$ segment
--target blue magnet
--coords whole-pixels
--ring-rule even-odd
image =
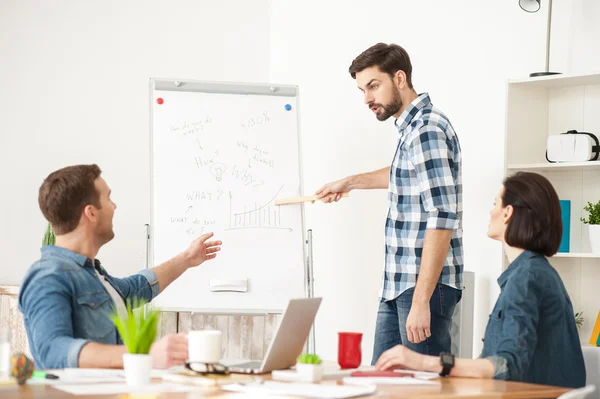
[[[289,111],[293,108],[292,107],[290,104],[286,104],[285,107],[286,110]]]

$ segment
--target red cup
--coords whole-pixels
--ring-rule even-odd
[[[362,359],[361,347],[362,333],[352,332],[338,332],[338,364],[342,369],[351,368],[356,368],[360,366]]]

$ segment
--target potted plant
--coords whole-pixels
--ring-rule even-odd
[[[596,253],[600,253],[600,200],[595,204],[588,202],[584,208],[589,214],[589,219],[581,218],[582,223],[589,225],[589,236],[590,244],[592,252]]]
[[[144,312],[143,303],[139,301],[134,301],[133,307],[129,301],[126,307],[126,314],[120,314],[115,310],[110,317],[121,337],[129,353],[123,354],[123,361],[125,376],[128,384],[135,386],[145,385],[149,383],[152,366],[152,358],[150,354],[150,349],[156,337],[159,312],[155,311]]]
[[[299,376],[300,380],[308,382],[318,382],[322,380],[323,376],[323,367],[321,359],[315,354],[308,354],[306,353],[301,355],[297,359],[296,370]]]
[[[55,240],[56,242],[54,231],[53,233],[52,227],[50,223],[48,223],[44,234],[43,239],[42,246],[51,245],[55,245]]]

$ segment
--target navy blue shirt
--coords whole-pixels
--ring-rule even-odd
[[[515,381],[576,388],[585,386],[586,376],[584,360],[571,302],[560,276],[544,256],[526,250],[514,260],[498,279],[501,292],[487,324],[481,358],[488,358],[494,363],[495,371],[494,378]]]

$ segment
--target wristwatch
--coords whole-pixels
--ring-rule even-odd
[[[449,375],[450,371],[454,366],[454,360],[455,358],[453,354],[448,352],[441,352],[440,355],[440,363],[442,367],[442,371],[440,372],[440,376],[445,376]]]

